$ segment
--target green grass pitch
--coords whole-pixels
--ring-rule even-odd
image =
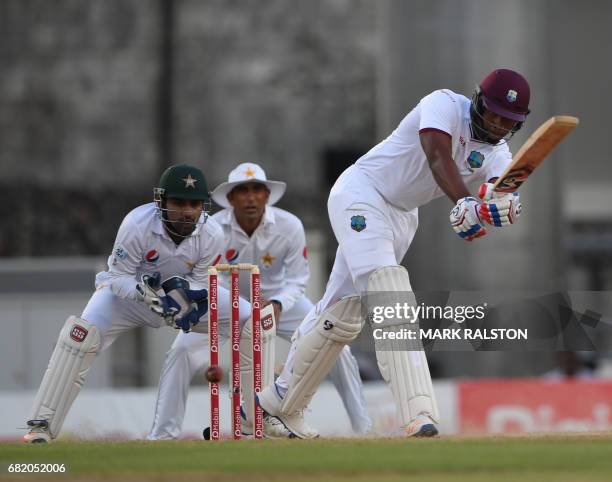
[[[487,481],[539,482],[546,481],[612,481],[612,435],[602,435],[487,437],[478,438],[444,437],[433,439],[321,439],[313,441],[235,441],[119,442],[98,443],[63,441],[44,445],[0,444],[0,480],[99,480],[111,481],[122,480],[143,481],[147,480],[204,481],[343,481],[460,481],[472,482]],[[68,471],[63,474],[33,474],[27,476],[7,473],[8,463],[64,463]]]

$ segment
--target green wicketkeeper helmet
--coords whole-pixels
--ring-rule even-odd
[[[201,170],[193,166],[183,164],[172,166],[165,170],[160,179],[158,187],[154,188],[154,199],[158,213],[167,230],[174,235],[181,237],[188,237],[191,233],[187,235],[179,233],[175,227],[173,229],[172,224],[191,225],[195,229],[198,225],[206,222],[212,206],[212,204],[206,181]],[[175,220],[171,224],[168,220],[167,198],[177,199],[201,201],[203,211],[200,217],[196,222],[182,221]]]
[[[172,166],[166,169],[160,178],[158,187],[154,189],[155,200],[171,198],[180,199],[201,200],[206,204],[210,204],[210,197],[206,180],[201,170],[193,166],[183,164]]]

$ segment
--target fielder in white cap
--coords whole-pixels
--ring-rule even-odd
[[[291,213],[273,206],[284,194],[286,187],[284,182],[268,180],[263,169],[255,163],[242,163],[229,173],[228,182],[221,183],[212,193],[212,199],[224,209],[211,217],[223,228],[225,243],[222,262],[258,264],[261,271],[261,288],[264,305],[272,304],[276,322],[275,330],[262,329],[264,339],[263,356],[264,386],[272,386],[274,379],[274,333],[290,342],[300,324],[314,307],[305,294],[309,273],[305,235],[301,221]],[[180,435],[190,383],[196,372],[201,371],[209,364],[208,335],[201,333],[179,333],[167,355],[161,376],[153,426],[148,437],[149,440],[175,439]],[[362,391],[362,385],[356,360],[346,345],[329,375],[341,397],[355,433],[364,433],[370,431],[371,425]],[[243,400],[243,433],[248,434],[252,424],[252,404],[246,401],[252,390],[250,386],[252,379],[249,349],[241,351],[241,365]],[[245,276],[241,281],[241,293],[248,294],[248,281]],[[221,275],[220,283],[227,286],[229,280]]]

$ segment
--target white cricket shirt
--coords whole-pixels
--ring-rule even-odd
[[[192,289],[200,289],[207,286],[207,266],[220,262],[223,245],[223,232],[219,225],[210,217],[177,246],[167,233],[158,214],[155,203],[149,203],[133,209],[124,219],[118,231],[113,249],[108,261],[108,270],[97,274],[96,279],[96,289],[108,284],[115,295],[123,298],[136,299],[135,287],[143,275],[159,271],[162,281],[172,276],[185,277],[190,283]]]
[[[434,179],[426,157],[420,143],[419,131],[433,129],[448,133],[452,139],[452,156],[465,183],[482,183],[500,175],[511,160],[511,155],[506,142],[492,145],[476,141],[471,138],[470,123],[470,99],[449,90],[444,89],[435,91],[422,99],[419,103],[401,122],[391,135],[374,147],[357,161],[356,165],[371,181],[378,192],[390,203],[409,211],[445,194]]]
[[[277,300],[282,304],[283,312],[289,311],[299,299],[304,296],[309,274],[305,236],[303,225],[295,215],[274,206],[266,206],[262,221],[250,238],[238,224],[231,208],[225,209],[212,216],[213,220],[220,224],[224,234],[223,262],[232,263],[246,263],[257,264],[260,268],[260,284],[263,298]],[[241,294],[246,295],[249,285],[244,283],[247,277],[241,277]],[[224,286],[228,281],[224,280]]]

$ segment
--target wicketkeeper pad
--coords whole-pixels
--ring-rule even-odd
[[[254,417],[253,367],[252,360],[252,320],[250,317],[242,329],[240,344],[240,358],[241,388],[243,403],[243,407],[249,428],[253,421]],[[262,350],[262,390],[273,384],[274,380],[275,347],[276,327],[273,305],[270,304],[261,309],[260,314]]]
[[[318,318],[313,329],[308,333],[298,340],[296,351],[294,356],[293,375],[290,381],[289,387],[281,406],[281,412],[291,414],[303,409],[309,404],[320,384],[335,363],[342,349],[359,335],[362,325],[361,303],[359,296],[352,296],[341,300],[322,313]]]
[[[432,386],[427,360],[420,340],[402,340],[386,339],[381,345],[386,349],[376,349],[377,361],[381,374],[391,389],[398,409],[402,426],[406,426],[418,415],[423,412],[430,416],[435,422],[439,423],[439,413]],[[368,283],[368,294],[373,299],[377,298],[376,293],[395,292],[406,292],[416,305],[410,283],[408,273],[403,266],[387,266],[378,269],[370,275]],[[398,331],[403,325],[407,328],[414,327],[409,320],[386,320],[382,323],[372,327],[384,331]]]
[[[44,375],[33,406],[31,420],[47,420],[49,425],[49,433],[52,438],[56,438],[60,431],[69,410],[80,390],[93,361],[99,350],[101,345],[99,332],[96,326],[74,316],[70,316],[61,331],[47,369]]]

